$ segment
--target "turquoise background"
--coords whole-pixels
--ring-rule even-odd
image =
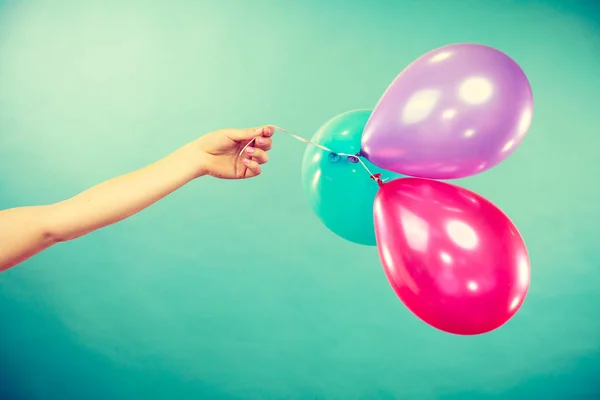
[[[0,1],[0,208],[53,203],[104,180],[150,163],[205,132],[219,128],[275,124],[308,138],[332,116],[349,110],[373,107],[387,86],[406,65],[429,50],[450,43],[468,41],[491,45],[513,56],[530,77],[536,103],[532,129],[520,148],[503,165],[460,183],[492,200],[512,218],[527,241],[532,263],[532,287],[522,309],[504,328],[480,337],[458,337],[439,332],[419,321],[399,302],[386,281],[375,249],[351,244],[323,228],[303,195],[300,173],[304,144],[278,133],[270,161],[261,177],[240,183],[201,178],[135,217],[70,243],[61,244],[0,275],[0,399],[579,399],[600,397],[600,277],[597,224],[600,219],[599,161],[600,13],[593,1],[385,1],[381,0],[229,1]]]

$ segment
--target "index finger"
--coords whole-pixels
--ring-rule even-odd
[[[274,134],[275,130],[273,126],[267,125],[268,126],[264,126],[262,132],[262,136],[266,137],[270,137]]]

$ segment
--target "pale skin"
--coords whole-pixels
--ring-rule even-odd
[[[23,207],[0,211],[0,272],[17,265],[58,243],[70,241],[107,226],[123,220],[139,212],[195,179],[206,176],[222,179],[245,179],[255,177],[261,173],[261,165],[268,161],[268,152],[271,148],[274,129],[271,125],[247,129],[225,129],[209,133],[186,145],[154,163],[133,172],[103,182],[69,199],[50,205]]]

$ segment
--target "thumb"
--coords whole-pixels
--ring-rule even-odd
[[[271,130],[269,126],[263,126],[259,127],[236,130],[232,132],[230,136],[232,140],[237,141],[248,141],[253,139],[261,135],[270,136],[269,134]]]

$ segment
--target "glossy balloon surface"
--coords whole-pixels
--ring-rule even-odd
[[[373,163],[384,169],[411,176],[438,179],[453,179],[475,175],[491,168],[506,159],[519,145],[525,136],[531,124],[533,113],[533,95],[528,79],[518,64],[506,54],[491,47],[475,44],[454,44],[431,51],[408,66],[393,82],[382,97],[372,114],[365,128],[362,141],[362,153]]]
[[[516,313],[525,299],[530,284],[530,267],[528,254],[522,238],[514,225],[504,213],[488,200],[463,188],[438,181],[413,178],[393,180],[383,185],[375,200],[374,215],[379,254],[390,284],[403,303],[422,320],[440,330],[455,334],[468,335],[485,333],[500,327]]]
[[[371,178],[369,174],[357,160],[335,154],[331,154],[315,146],[308,145],[304,154],[302,166],[302,179],[305,194],[313,210],[326,227],[339,236],[354,243],[370,246],[376,245],[372,212],[373,203],[379,187]],[[364,127],[372,110],[357,110],[344,113],[333,118],[317,131],[310,141],[324,146],[338,153],[355,154],[360,153],[361,138]],[[382,173],[383,177],[395,178],[400,175],[382,170],[363,159],[368,168],[374,173]]]

